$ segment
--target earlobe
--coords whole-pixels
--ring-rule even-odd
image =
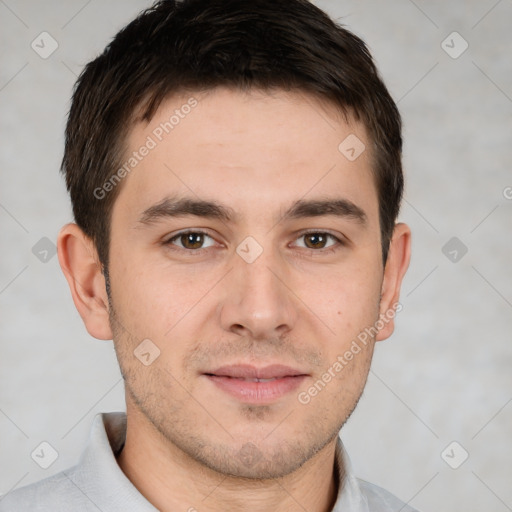
[[[376,336],[376,341],[381,341],[386,339],[393,333],[395,316],[400,309],[399,303],[400,291],[403,278],[409,265],[411,246],[411,232],[409,227],[403,223],[398,223],[395,227],[391,241],[385,268],[381,292],[380,315],[380,325],[384,324]]]
[[[109,320],[109,307],[104,278],[96,250],[92,241],[76,224],[71,223],[64,226],[61,230],[58,237],[58,253],[59,263],[69,285],[74,303],[83,321],[88,332],[97,339],[109,340],[113,338]]]

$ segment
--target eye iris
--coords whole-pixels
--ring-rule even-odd
[[[199,248],[203,245],[204,241],[204,235],[200,233],[189,233],[181,235],[181,242],[184,247],[190,249],[195,249]]]
[[[306,246],[310,248],[323,248],[325,245],[327,237],[325,235],[318,233],[311,233],[313,234],[309,234],[305,235]]]

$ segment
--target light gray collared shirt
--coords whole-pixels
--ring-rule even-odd
[[[10,492],[0,498],[0,512],[158,512],[156,508],[148,502],[125,475],[117,464],[116,455],[122,448],[126,433],[126,413],[104,413],[96,415],[92,428],[89,441],[77,465],[41,481]],[[339,489],[333,512],[417,512],[381,488],[356,478],[353,474],[348,456],[345,451],[341,439],[338,438],[335,459],[335,469],[339,478],[343,475],[343,483]]]

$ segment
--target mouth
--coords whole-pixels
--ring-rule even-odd
[[[309,375],[304,371],[284,365],[271,365],[259,368],[251,365],[228,365],[203,374],[217,389],[245,403],[258,404],[270,403],[284,397],[298,388]]]

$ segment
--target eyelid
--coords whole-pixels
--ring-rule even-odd
[[[344,237],[342,234],[338,233],[331,232],[330,230],[326,229],[313,229],[309,228],[304,230],[297,233],[297,238],[309,234],[324,234],[329,235],[341,241],[343,241]]]

